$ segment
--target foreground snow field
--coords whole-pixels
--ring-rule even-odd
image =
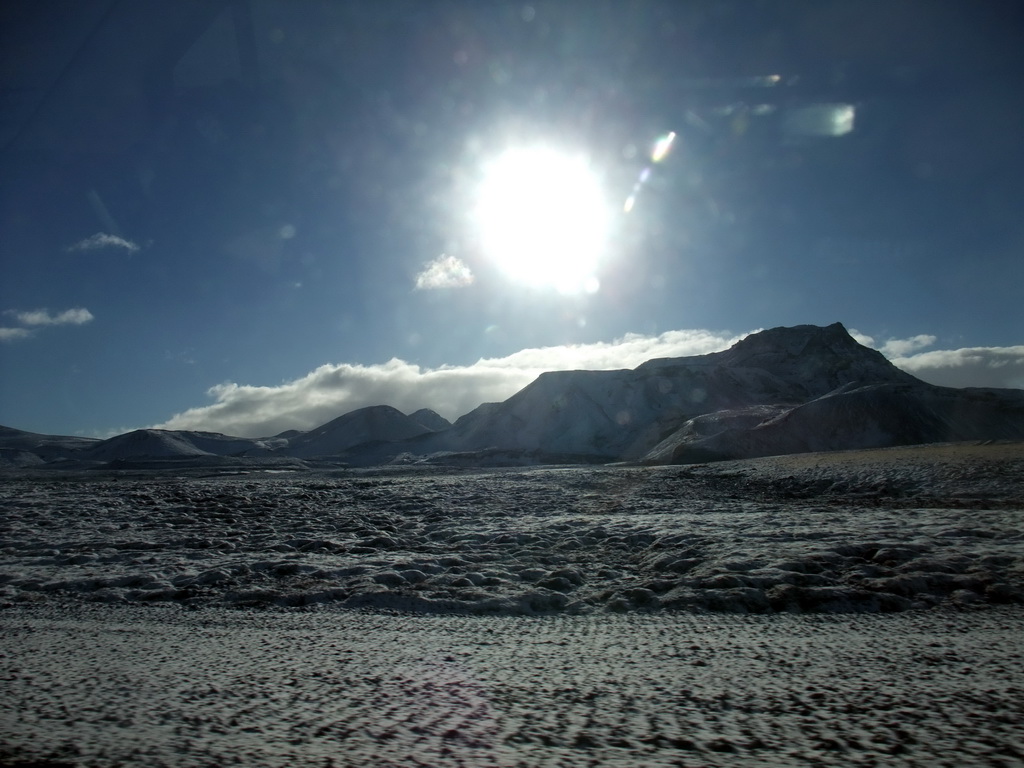
[[[411,766],[1024,765],[1024,534],[1024,445],[1009,443],[805,455],[685,467],[615,467],[443,472],[163,474],[147,473],[10,474],[2,480],[0,654],[0,764],[84,766]]]
[[[77,766],[647,766],[1015,766],[1024,762],[1024,668],[1021,651],[1021,610],[1012,606],[960,614],[944,611],[875,614],[736,616],[674,613],[535,617],[495,617],[325,612],[206,610],[81,605],[69,608],[21,607],[2,613],[4,644],[0,666],[5,694],[0,699],[0,737],[7,754]]]

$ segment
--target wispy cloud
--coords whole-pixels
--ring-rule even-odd
[[[139,251],[140,247],[135,243],[119,236],[105,233],[98,233],[77,242],[67,248],[68,252],[87,251],[93,251],[110,248],[122,249],[132,253]]]
[[[41,309],[30,311],[7,310],[5,314],[12,316],[21,324],[31,326],[72,325],[81,325],[91,321],[95,318],[90,311],[84,308],[72,308],[56,314],[51,314],[47,309]]]
[[[425,264],[423,270],[416,276],[415,283],[416,290],[427,290],[464,287],[473,283],[474,277],[468,266],[458,258],[448,255],[443,255]]]
[[[90,311],[84,308],[73,308],[52,315],[47,309],[39,309],[30,311],[4,310],[2,314],[12,318],[18,323],[25,327],[0,327],[0,342],[11,342],[26,339],[33,335],[35,326],[80,325],[93,321],[94,317]]]
[[[225,383],[208,390],[215,403],[181,412],[157,427],[169,429],[200,429],[247,437],[274,435],[287,429],[310,429],[353,409],[387,403],[408,413],[423,407],[432,408],[451,420],[483,403],[504,400],[534,380],[540,373],[551,370],[632,368],[652,358],[702,354],[726,348],[742,336],[696,330],[668,332],[657,336],[629,335],[612,342],[527,349],[502,358],[481,359],[471,365],[425,368],[397,359],[378,365],[333,364],[321,366],[301,378],[276,386],[256,386]]]
[[[27,338],[31,335],[31,331],[24,328],[20,328],[0,327],[0,342],[11,342]]]

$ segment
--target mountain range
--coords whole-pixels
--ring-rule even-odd
[[[428,408],[407,415],[385,404],[358,409],[307,432],[291,431],[263,439],[240,438],[206,432],[141,429],[105,440],[41,435],[0,427],[0,467],[156,467],[288,461],[297,466],[363,466],[387,464],[448,464],[469,465],[633,462],[658,464],[699,462],[794,453],[975,440],[1024,440],[1024,390],[972,388],[958,389],[930,385],[895,367],[879,352],[858,344],[840,323],[824,327],[806,325],[771,329],[750,335],[724,351],[697,356],[651,360],[631,370],[548,372],[502,403],[484,403],[452,424]]]

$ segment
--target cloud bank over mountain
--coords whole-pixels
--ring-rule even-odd
[[[850,334],[860,343],[879,350],[898,367],[931,384],[953,387],[986,387],[1024,389],[1024,345],[1001,347],[973,347],[920,351],[935,344],[937,339],[934,335],[920,334],[904,339],[891,338],[881,343],[870,336],[851,329]]]
[[[724,350],[750,333],[736,334],[704,330],[675,330],[656,335],[630,334],[610,342],[525,349],[502,358],[486,358],[469,365],[427,368],[396,358],[378,365],[324,364],[300,378],[273,386],[257,386],[226,382],[210,388],[207,393],[215,402],[183,411],[155,427],[165,429],[211,431],[245,437],[269,436],[291,429],[308,430],[357,408],[386,404],[408,413],[427,406],[451,421],[485,402],[501,402],[520,390],[543,372],[557,370],[606,370],[634,368],[650,359],[699,355]],[[883,342],[853,331],[856,339],[883,352],[895,365],[929,383],[947,386],[968,386],[1024,388],[1024,346],[917,351],[934,343],[936,337],[923,334],[907,339],[889,339]]]
[[[909,356],[892,357],[892,362],[904,370],[930,383],[953,387],[969,387],[976,386],[1024,389],[1024,344],[1006,347],[975,347],[947,350],[933,350]]]
[[[652,358],[702,354],[727,348],[742,336],[699,330],[670,331],[656,336],[631,334],[611,342],[525,349],[502,358],[483,358],[470,365],[425,368],[396,358],[378,365],[326,364],[297,379],[274,386],[257,386],[226,383],[211,387],[207,393],[216,402],[179,413],[155,427],[165,429],[204,430],[249,437],[268,436],[289,429],[308,430],[353,409],[386,403],[408,413],[427,406],[451,420],[486,402],[504,401],[546,371],[579,369],[600,370],[635,367]]]

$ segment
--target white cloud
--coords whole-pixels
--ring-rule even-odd
[[[851,328],[849,332],[852,337],[862,345],[874,348],[882,352],[885,356],[890,358],[904,356],[935,343],[937,337],[926,334],[921,334],[904,339],[891,338],[880,345],[876,344],[876,339]]]
[[[423,271],[416,276],[415,283],[415,288],[419,290],[426,290],[464,287],[473,283],[474,277],[468,266],[463,261],[453,256],[443,255],[425,264]]]
[[[853,339],[862,345],[875,348],[875,340],[874,338],[855,329],[849,328],[848,332]]]
[[[119,236],[105,233],[97,233],[89,237],[79,241],[67,248],[68,252],[85,251],[93,251],[108,248],[117,248],[127,250],[130,254],[139,251],[140,247],[135,243]]]
[[[937,340],[934,335],[922,334],[904,339],[890,339],[878,346],[873,337],[850,329],[850,334],[860,343],[879,350],[896,366],[929,383],[942,386],[961,387],[1024,388],[1024,346],[996,347],[978,347],[917,352],[925,347],[932,346]]]
[[[904,356],[923,348],[933,345],[937,339],[934,335],[921,334],[905,339],[890,339],[881,346],[880,351],[889,358]]]
[[[14,341],[26,338],[31,335],[31,331],[23,328],[18,328],[0,327],[0,342],[7,342]]]
[[[86,308],[73,308],[54,315],[44,308],[32,311],[24,311],[8,310],[4,313],[12,316],[23,325],[36,326],[63,325],[80,325],[93,321],[94,317]]]
[[[702,354],[726,348],[742,337],[699,330],[665,332],[657,337],[631,334],[613,342],[527,349],[502,358],[482,359],[471,365],[425,368],[397,359],[378,365],[326,364],[298,379],[276,386],[257,386],[226,383],[211,388],[208,393],[216,402],[177,414],[157,428],[206,430],[247,437],[269,436],[288,429],[310,429],[357,408],[387,403],[407,413],[428,406],[451,420],[485,402],[503,401],[535,379],[541,373],[547,370],[632,368],[652,358]]]
[[[907,356],[891,357],[893,364],[927,382],[943,386],[958,387],[988,387],[1024,389],[1024,346],[1003,347],[976,347],[951,350],[935,350]]]
[[[4,310],[2,314],[12,317],[23,326],[81,325],[93,321],[94,317],[86,308],[72,308],[56,314],[51,314],[47,309],[39,309],[31,311]],[[10,342],[25,339],[33,335],[33,328],[15,327],[0,327],[0,342]]]

